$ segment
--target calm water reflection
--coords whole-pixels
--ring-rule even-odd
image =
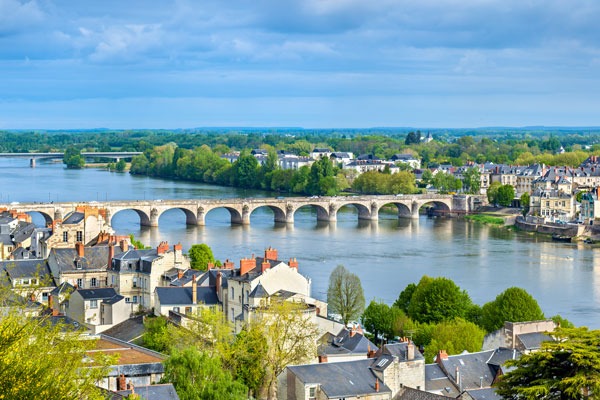
[[[184,213],[174,209],[161,216],[158,228],[141,228],[138,216],[132,211],[123,211],[113,216],[113,226],[119,234],[132,233],[144,242],[153,246],[164,240],[174,243],[181,242],[186,250],[193,243],[207,243],[219,259],[234,259],[261,253],[268,245],[278,248],[281,260],[296,257],[300,263],[300,271],[312,279],[314,296],[325,299],[328,276],[335,265],[342,264],[361,278],[367,299],[377,298],[391,304],[408,283],[417,282],[424,275],[449,277],[468,292],[474,301],[480,304],[493,299],[498,293],[511,286],[523,287],[536,298],[547,315],[560,314],[577,324],[600,328],[600,263],[596,256],[598,250],[583,245],[556,243],[534,235],[478,225],[455,219],[438,219],[398,220],[392,215],[383,215],[379,222],[358,221],[355,210],[348,206],[339,213],[337,223],[316,222],[316,212],[304,207],[296,213],[294,225],[274,224],[272,212],[266,207],[253,212],[250,226],[231,226],[228,211],[214,210],[208,213],[205,227],[186,227]],[[30,169],[27,160],[0,159],[2,174],[0,181],[0,202],[25,201],[80,201],[134,199],[208,198],[268,196],[273,194],[182,182],[175,182],[88,169],[77,171],[67,170],[59,163],[38,162],[38,168]]]

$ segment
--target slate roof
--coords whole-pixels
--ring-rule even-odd
[[[35,225],[32,223],[28,223],[23,221],[19,221],[18,225],[12,233],[13,239],[15,243],[21,243],[32,235],[35,229]]]
[[[503,398],[497,394],[496,393],[494,388],[483,388],[479,389],[470,389],[465,391],[475,400],[499,400]]]
[[[180,306],[181,305],[192,305],[192,287],[156,287],[155,292],[160,302],[161,306],[170,305]],[[197,286],[197,303],[202,304],[211,305],[218,304],[218,300],[215,287],[205,287]]]
[[[87,300],[95,300],[93,299],[99,300],[110,299],[118,295],[114,288],[95,288],[93,289],[79,289],[75,291],[84,299]]]
[[[396,395],[391,400],[440,400],[452,398],[456,398],[455,397],[440,395],[408,387],[402,387]]]
[[[546,341],[550,341],[554,340],[550,335],[540,332],[533,332],[535,333],[530,333],[517,335],[517,340],[521,342],[526,350],[533,350],[541,348],[542,342]]]
[[[166,384],[160,384],[141,386],[134,387],[134,392],[138,395],[144,400],[178,400],[180,399],[177,394],[174,387],[172,383]],[[117,393],[124,396],[127,396],[131,394],[131,390],[124,390],[122,391],[118,391]]]
[[[451,380],[446,376],[441,368],[438,364],[426,364],[425,367],[425,390],[429,392],[438,392],[443,394],[454,398],[458,397],[460,393],[457,388]]]
[[[357,332],[351,336],[351,331],[344,328],[325,345],[320,347],[318,351],[319,355],[324,355],[331,357],[356,354],[357,355],[362,355],[366,356],[369,350],[376,351],[378,350],[377,346],[375,345],[367,338],[362,334]]]
[[[295,375],[303,384],[316,384],[320,385],[320,389],[330,398],[337,398],[363,396],[376,393],[375,388],[376,377],[371,370],[372,359],[344,362],[313,364],[294,366],[288,366],[289,371]],[[379,393],[391,393],[390,388],[380,381],[380,386]]]
[[[115,325],[102,333],[105,335],[124,341],[129,342],[139,337],[141,337],[145,330],[143,323],[143,316],[137,316],[128,319],[120,323]]]
[[[249,297],[256,298],[265,298],[269,296],[268,292],[265,290],[261,283],[260,283],[250,292]]]
[[[49,293],[53,296],[58,296],[61,294],[68,294],[72,293],[75,289],[75,287],[68,282],[66,281],[60,284]]]
[[[21,260],[0,261],[0,269],[5,270],[11,280],[23,278],[38,278],[42,284],[49,286],[55,286],[55,283],[48,266],[47,260],[39,259],[25,259]]]
[[[116,295],[108,299],[103,300],[103,303],[111,305],[123,300],[124,298],[125,297],[120,295]]]
[[[84,257],[79,257],[75,248],[53,248],[49,254],[48,261],[55,273],[59,273],[72,272],[82,270],[89,270],[103,271],[107,269],[108,261],[109,247],[105,245],[100,246],[84,247]],[[114,246],[114,255],[117,256],[123,252],[119,246]]]
[[[496,350],[471,353],[465,353],[457,355],[449,356],[447,360],[441,360],[442,364],[450,379],[458,383],[459,388],[463,390],[473,388],[490,387],[495,377],[498,366],[488,364],[488,360],[491,360]],[[457,382],[456,370],[458,370],[460,377],[460,382]]]
[[[162,256],[157,254],[157,249],[131,249],[114,256],[113,259],[111,269],[115,271],[126,272],[138,272],[151,273],[152,262]],[[131,271],[127,268],[131,264]]]
[[[73,212],[69,214],[68,214],[66,218],[64,219],[62,223],[65,224],[77,224],[84,220],[84,213],[80,212]]]
[[[51,315],[43,315],[45,316],[36,317],[44,324],[49,324],[53,326],[59,325],[66,327],[68,326],[76,330],[84,332],[89,331],[89,330],[86,326],[81,324],[73,319],[65,315],[59,315],[55,316]]]

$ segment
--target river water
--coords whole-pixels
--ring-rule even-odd
[[[238,263],[240,258],[262,253],[269,245],[279,250],[279,259],[298,258],[300,272],[312,279],[313,296],[325,300],[329,274],[339,263],[360,277],[367,302],[375,298],[391,305],[407,284],[418,282],[423,275],[448,277],[469,293],[474,302],[481,304],[494,299],[499,293],[511,286],[522,287],[534,296],[547,316],[559,314],[577,324],[600,329],[600,265],[599,250],[583,244],[556,243],[544,237],[481,225],[458,219],[421,217],[417,220],[399,220],[393,215],[381,214],[379,222],[359,221],[353,206],[341,209],[336,223],[316,222],[316,213],[308,206],[296,212],[294,225],[274,224],[272,212],[266,207],[252,213],[250,226],[231,226],[227,210],[219,209],[207,213],[204,227],[186,226],[184,214],[179,210],[170,210],[161,216],[158,228],[140,227],[139,218],[133,211],[123,211],[112,216],[113,227],[118,234],[133,234],[145,244],[155,246],[161,241],[182,244],[185,252],[194,243],[206,243],[211,247],[216,258],[222,260],[228,258]],[[194,198],[251,197],[274,196],[270,193],[135,176],[125,173],[112,173],[98,169],[68,170],[60,163],[38,160],[36,168],[29,168],[29,159],[0,159],[0,203],[20,202],[128,200]],[[34,214],[34,222],[42,223],[41,217]]]

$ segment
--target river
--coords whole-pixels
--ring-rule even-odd
[[[577,325],[600,329],[600,262],[595,257],[600,250],[583,244],[557,243],[540,236],[480,225],[459,219],[421,217],[417,220],[399,220],[393,215],[382,214],[379,222],[359,221],[352,206],[340,210],[337,223],[316,222],[316,212],[304,207],[296,213],[294,226],[275,224],[271,210],[262,207],[251,215],[251,226],[231,226],[228,211],[220,209],[207,213],[205,227],[186,226],[184,214],[179,210],[171,210],[161,216],[158,228],[140,227],[139,218],[133,211],[123,211],[113,216],[113,227],[119,235],[132,233],[145,244],[154,246],[165,240],[172,244],[181,242],[185,251],[194,243],[207,243],[217,259],[233,259],[237,264],[240,258],[262,253],[269,245],[279,250],[280,259],[298,258],[300,272],[312,279],[313,296],[325,300],[329,274],[339,263],[360,277],[367,302],[375,298],[391,305],[407,284],[418,282],[423,275],[448,277],[468,293],[474,302],[481,304],[491,300],[508,287],[515,286],[524,288],[536,299],[547,316],[559,314]],[[125,173],[112,173],[92,168],[68,170],[60,163],[38,160],[36,168],[30,168],[27,159],[0,159],[0,203],[12,202],[83,201],[243,197],[259,197],[274,196],[270,193],[135,176]],[[34,222],[41,223],[41,217],[34,214]]]

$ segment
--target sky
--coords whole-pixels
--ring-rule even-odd
[[[600,126],[600,0],[159,0],[0,0],[0,129],[188,128],[233,126],[260,127],[347,128],[386,127],[455,128],[494,126]]]

